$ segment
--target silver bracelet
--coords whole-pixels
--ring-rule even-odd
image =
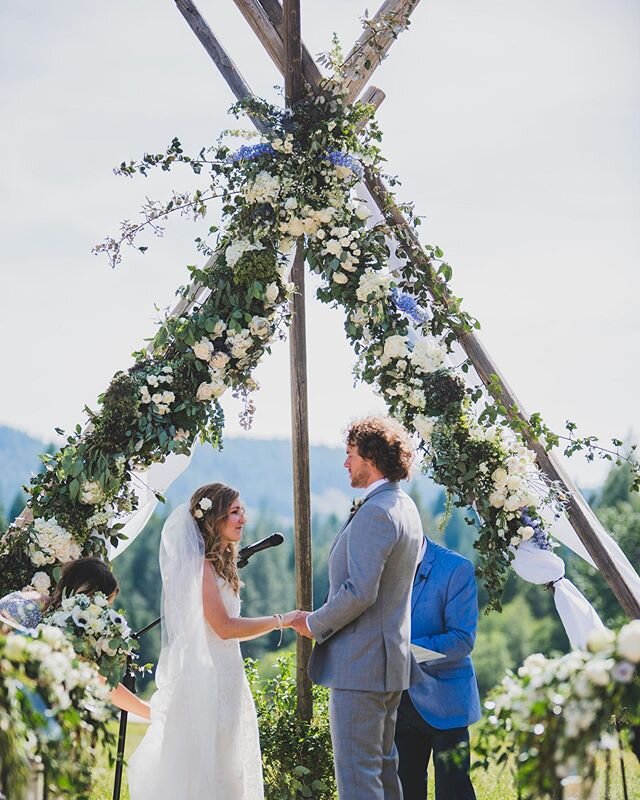
[[[277,624],[277,628],[280,632],[279,640],[277,646],[280,646],[282,642],[284,626],[284,619],[282,614],[278,613],[272,615],[276,620]]]

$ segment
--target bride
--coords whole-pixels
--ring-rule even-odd
[[[238,544],[246,521],[238,491],[217,482],[199,488],[188,503],[176,508],[163,525],[160,560],[163,585],[162,604],[162,647],[156,674],[157,691],[151,699],[151,725],[129,762],[128,775],[131,800],[260,800],[264,797],[256,712],[245,675],[239,641],[291,626],[298,612],[253,618],[240,618],[239,579],[237,565]]]

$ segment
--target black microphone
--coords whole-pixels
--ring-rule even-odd
[[[251,545],[241,548],[238,553],[238,567],[241,568],[245,566],[250,558],[256,553],[269,548],[278,546],[282,544],[284,540],[284,536],[280,532],[276,532],[265,538]]]

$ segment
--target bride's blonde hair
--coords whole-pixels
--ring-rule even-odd
[[[198,525],[204,541],[205,551],[205,558],[212,564],[216,574],[223,578],[230,584],[234,591],[238,594],[241,585],[237,565],[238,545],[222,539],[219,532],[221,524],[226,520],[230,507],[239,497],[239,491],[220,483],[213,483],[201,487],[195,491],[190,500],[190,511]],[[211,507],[205,510],[201,508],[200,503],[204,499],[208,499],[211,503]],[[202,516],[196,514],[197,510],[201,512]]]

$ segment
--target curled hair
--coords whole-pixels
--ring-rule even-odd
[[[64,597],[79,594],[84,594],[91,596],[99,591],[109,598],[119,591],[118,581],[107,564],[99,558],[87,557],[64,563],[61,567],[61,576],[52,595],[49,609],[54,609],[59,607]]]
[[[346,438],[347,445],[355,446],[361,457],[372,462],[379,471],[389,480],[394,482],[406,479],[410,477],[414,453],[408,434],[399,423],[388,417],[376,417],[372,416],[353,422],[347,431]]]
[[[239,496],[239,491],[220,483],[213,483],[201,487],[195,491],[190,500],[190,511],[198,525],[204,541],[205,551],[205,559],[211,563],[217,575],[225,579],[232,587],[234,591],[238,594],[241,584],[239,577],[237,564],[238,544],[223,539],[220,535],[221,524],[226,520],[231,506]],[[211,501],[211,507],[207,510],[202,510],[199,505],[200,501],[206,498]],[[196,517],[195,513],[199,508],[202,512],[202,517]]]

